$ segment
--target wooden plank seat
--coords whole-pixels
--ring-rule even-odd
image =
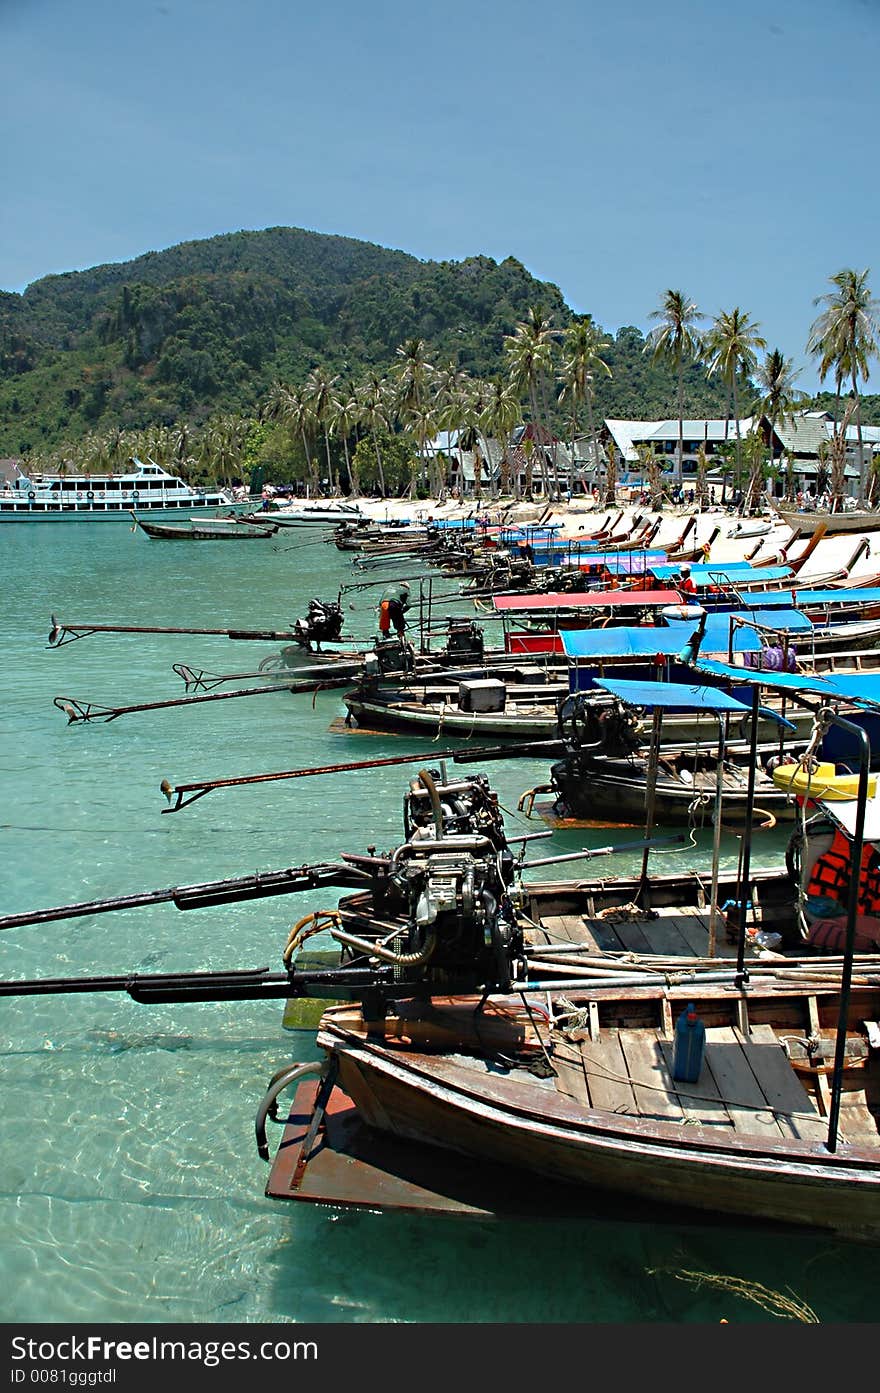
[[[561,1037],[554,1053],[557,1090],[588,1107],[642,1117],[650,1121],[674,1121],[706,1127],[728,1129],[740,1135],[776,1139],[790,1137],[823,1142],[827,1135],[827,1124],[804,1089],[770,1026],[758,1025],[746,1036],[736,1027],[707,1027],[704,1062],[699,1079],[693,1083],[673,1080],[674,1042],[664,1037],[662,1031],[603,1029],[597,1038],[571,1041]],[[873,1118],[860,1099],[854,1099],[851,1107],[843,1110],[841,1122],[850,1121],[850,1133],[868,1135]]]

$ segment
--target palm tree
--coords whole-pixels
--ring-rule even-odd
[[[499,444],[501,451],[499,470],[499,491],[502,495],[509,491],[510,477],[510,443],[513,430],[520,421],[521,413],[517,393],[510,383],[497,376],[488,383],[480,420],[480,427],[486,440],[495,439]],[[519,497],[519,483],[518,478],[515,482],[515,496]]]
[[[426,359],[426,344],[422,338],[410,338],[397,348],[396,355],[399,360],[397,367],[398,400],[397,409],[403,424],[411,423],[419,443],[419,481],[424,485],[427,472],[427,435],[422,434],[428,425],[429,416],[424,409],[429,405],[428,400],[430,383],[435,371],[434,366]]]
[[[877,339],[880,332],[880,303],[872,297],[867,281],[869,271],[858,272],[846,268],[830,278],[835,290],[817,298],[813,304],[824,307],[810,329],[807,350],[820,359],[819,374],[822,381],[830,368],[834,368],[838,400],[843,381],[849,378],[854,400],[859,449],[859,498],[863,502],[865,489],[865,468],[858,382],[860,376],[866,383],[869,376],[868,360],[878,353]]]
[[[797,404],[804,399],[805,393],[794,387],[794,382],[800,371],[793,371],[793,359],[785,359],[779,348],[775,348],[757,369],[756,376],[761,395],[756,405],[758,414],[767,418],[770,428],[770,455],[771,471],[774,465],[774,440],[777,426],[788,421],[794,422]],[[792,472],[789,467],[786,483],[786,496],[791,491]]]
[[[702,348],[702,337],[696,326],[703,317],[696,304],[681,291],[668,289],[665,293],[660,308],[652,312],[650,317],[658,321],[657,327],[648,334],[644,351],[650,351],[654,360],[664,360],[676,371],[679,432],[676,482],[680,488],[683,482],[684,365],[696,360]]]
[[[566,399],[571,403],[571,446],[572,468],[575,460],[575,442],[578,431],[578,407],[585,402],[588,410],[589,441],[588,464],[595,474],[598,462],[592,410],[594,377],[598,371],[612,377],[612,370],[600,355],[610,345],[610,340],[602,340],[589,315],[578,319],[564,331],[562,372],[563,384],[559,398],[560,402]]]
[[[750,513],[757,509],[765,475],[765,449],[763,439],[757,427],[753,426],[746,438],[743,447],[748,470],[748,480],[746,489],[745,512]]]
[[[379,443],[379,431],[390,427],[387,390],[383,381],[377,374],[372,374],[359,389],[357,395],[359,421],[372,436],[375,451],[380,492],[383,499],[387,496],[385,479]]]
[[[605,475],[605,496],[603,501],[607,505],[614,505],[616,498],[617,468],[617,450],[612,440],[607,447],[607,463]]]
[[[330,449],[330,429],[335,407],[334,389],[338,381],[338,377],[330,377],[323,367],[317,366],[309,373],[303,388],[303,399],[310,413],[315,426],[322,431],[324,437],[328,484],[331,496],[335,493],[336,487]]]
[[[513,335],[505,336],[504,347],[510,363],[511,384],[521,393],[525,391],[528,395],[533,426],[539,428],[541,416],[538,406],[538,392],[544,393],[546,380],[553,372],[553,344],[555,335],[550,320],[540,308],[530,307],[525,322],[519,322]],[[542,447],[540,457],[545,497],[550,493],[547,477],[545,452]]]
[[[637,452],[640,462],[643,479],[647,479],[651,510],[658,511],[662,508],[663,500],[662,471],[656,455],[649,445],[642,443],[637,446]]]
[[[758,331],[760,326],[750,320],[748,315],[737,307],[729,312],[719,312],[703,342],[707,358],[707,376],[711,376],[717,371],[732,394],[736,433],[737,472],[742,473],[742,447],[739,412],[738,385],[741,375],[750,375],[756,367],[758,349],[766,349],[766,342]]]
[[[344,386],[343,392],[333,398],[333,414],[331,420],[331,431],[338,434],[342,443],[351,496],[357,498],[360,494],[360,489],[356,466],[354,466],[349,448],[349,437],[357,428],[359,410],[356,392],[353,386],[349,383]]]
[[[707,507],[708,501],[707,475],[708,471],[708,455],[705,441],[697,449],[696,464],[696,500],[701,510]]]
[[[271,387],[264,412],[268,418],[280,420],[295,434],[299,434],[302,441],[308,474],[313,490],[317,492],[317,470],[312,458],[309,443],[312,420],[310,409],[302,393],[291,386],[280,382],[275,382]]]
[[[854,399],[848,403],[840,423],[835,422],[834,431],[828,450],[828,457],[830,461],[830,487],[832,499],[831,512],[843,511],[845,490],[846,438],[847,431],[856,403]]]
[[[450,358],[441,363],[435,371],[432,384],[438,425],[440,430],[448,433],[450,449],[453,434],[457,435],[458,473],[461,478],[462,463],[461,426],[469,408],[471,396],[471,383],[468,375],[457,366],[454,360]],[[439,499],[443,500],[448,479],[445,466],[439,455],[435,458],[440,486]]]
[[[224,414],[213,418],[207,423],[203,439],[203,448],[211,454],[213,461],[212,472],[217,482],[224,485],[230,482],[239,465],[246,435],[246,426],[242,418],[231,414]]]

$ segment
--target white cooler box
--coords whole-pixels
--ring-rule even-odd
[[[479,679],[460,682],[459,688],[459,709],[464,712],[501,712],[505,710],[506,696],[506,684],[498,679]]]

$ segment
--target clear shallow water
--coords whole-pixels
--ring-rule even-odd
[[[280,1002],[142,1006],[119,994],[4,999],[0,1005],[3,1106],[0,1122],[0,1276],[6,1322],[612,1322],[771,1321],[775,1316],[723,1288],[686,1280],[685,1272],[724,1274],[798,1296],[824,1321],[872,1321],[876,1308],[876,1251],[812,1236],[642,1214],[600,1197],[566,1219],[487,1221],[345,1212],[272,1202],[263,1197],[267,1171],[253,1144],[254,1116],[270,1076],[284,1063],[317,1055],[312,1032],[283,1032]],[[281,693],[124,716],[114,722],[68,726],[54,696],[128,705],[183,696],[173,661],[216,672],[250,672],[278,646],[191,635],[97,635],[52,651],[46,644],[52,611],[63,621],[195,627],[289,627],[313,595],[328,599],[354,577],[349,558],[310,537],[251,547],[162,545],[118,525],[4,526],[0,532],[1,628],[4,673],[0,725],[0,878],[4,913],[247,874],[395,844],[401,834],[401,799],[412,765],[218,791],[170,816],[158,785],[420,752],[430,740],[329,732],[330,721],[345,711],[336,693],[294,697]],[[288,928],[302,914],[335,902],[331,891],[186,913],[163,904],[7,931],[0,936],[0,973],[5,979],[268,966],[277,971]],[[518,794],[548,777],[541,761],[487,763],[513,832],[536,829],[515,812]],[[638,839],[639,830],[565,832],[536,844],[533,855]],[[657,871],[707,863],[709,832],[691,849],[655,858]],[[368,593],[348,596],[351,635],[371,635],[374,617]],[[596,872],[628,872],[641,862],[633,853],[593,862]],[[783,844],[776,832],[752,853],[759,865]],[[725,863],[736,857],[737,842],[724,841]]]

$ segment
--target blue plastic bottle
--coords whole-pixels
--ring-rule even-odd
[[[678,1081],[695,1082],[699,1079],[703,1061],[705,1046],[705,1025],[698,1019],[694,1003],[689,1003],[687,1007],[679,1016],[676,1022],[673,1068],[673,1078]]]

